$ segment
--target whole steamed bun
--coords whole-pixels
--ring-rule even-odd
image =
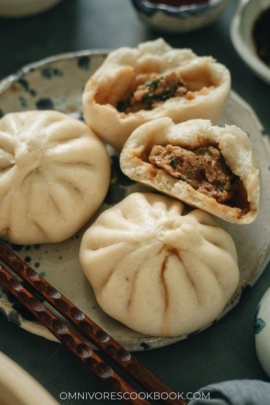
[[[103,144],[85,124],[66,115],[55,111],[29,111],[25,112],[7,114],[0,121],[0,237],[13,243],[20,244],[55,242],[63,241],[81,228],[90,218],[101,204],[106,194],[110,179],[110,160],[107,152]]]
[[[206,326],[218,317],[236,290],[239,280],[239,273],[236,249],[231,236],[217,225],[210,214],[198,209],[186,213],[184,203],[165,196],[151,193],[133,193],[113,207],[103,212],[83,236],[80,249],[80,260],[82,268],[93,288],[100,307],[108,314],[132,329],[147,335],[169,337],[187,334]]]

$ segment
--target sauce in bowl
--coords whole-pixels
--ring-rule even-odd
[[[256,51],[259,57],[266,65],[270,67],[270,7],[260,13],[253,26],[252,35]]]

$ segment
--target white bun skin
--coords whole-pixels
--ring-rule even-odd
[[[13,243],[23,244],[59,242],[71,236],[87,222],[101,204],[106,194],[110,179],[110,160],[106,149],[100,140],[85,124],[66,115],[55,111],[28,111],[7,114],[0,121],[0,237]]]
[[[261,191],[261,180],[260,169],[247,134],[237,127],[227,125],[223,127],[213,126],[209,120],[194,119],[184,123],[176,124],[169,118],[162,118],[143,125],[132,133],[125,145],[120,156],[120,164],[123,172],[132,179],[154,188],[168,195],[178,199],[192,206],[206,211],[228,222],[240,224],[247,224],[254,221],[259,211]],[[247,213],[240,208],[218,203],[215,199],[196,190],[184,181],[175,178],[158,167],[154,170],[152,165],[145,159],[145,154],[149,153],[153,145],[164,145],[171,144],[193,149],[208,142],[217,144],[221,151],[226,163],[234,174],[238,175],[242,181],[247,194],[247,199],[251,207]]]
[[[152,193],[133,193],[113,207],[103,212],[83,236],[80,249],[80,261],[84,272],[94,290],[98,303],[105,312],[132,329],[142,333],[154,336],[177,336],[187,334],[206,326],[217,318],[235,291],[239,281],[239,272],[235,245],[230,235],[218,226],[209,214],[198,209],[184,215],[184,204],[169,197]]]
[[[213,123],[217,123],[225,108],[231,85],[230,73],[224,65],[218,63],[211,57],[199,57],[189,49],[174,49],[161,38],[156,40],[143,43],[136,48],[121,48],[110,53],[102,65],[87,82],[83,95],[83,108],[85,121],[101,139],[120,151],[130,134],[138,127],[144,123],[160,117],[168,116],[176,123],[195,118],[201,118],[210,119]],[[183,82],[190,89],[195,91],[195,98],[191,101],[183,97],[176,97],[169,99],[157,107],[149,111],[141,110],[135,113],[128,113],[118,112],[116,108],[117,102],[122,96],[126,94],[135,75],[139,73],[151,73],[154,72],[163,75],[173,72],[178,72]],[[209,86],[211,84],[215,85],[207,93],[201,93],[196,90],[204,86]],[[97,102],[97,98],[103,102]]]

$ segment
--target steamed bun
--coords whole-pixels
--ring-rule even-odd
[[[82,227],[92,216],[104,199],[109,185],[110,177],[110,159],[104,146],[91,130],[83,123],[59,112],[51,111],[30,111],[6,114],[0,121],[0,237],[16,244],[29,244],[34,243],[57,242],[64,240],[72,235]]]
[[[82,268],[93,288],[99,305],[109,315],[131,328],[141,333],[156,336],[176,336],[190,333],[209,324],[220,314],[236,290],[239,279],[238,261],[234,243],[230,235],[218,226],[209,214],[197,209],[187,213],[183,203],[165,196],[149,193],[133,193],[113,207],[103,212],[83,236],[80,249],[80,260]]]
[[[154,119],[166,116],[172,118],[175,123],[181,122],[194,118],[201,118],[210,119],[213,123],[217,123],[223,113],[229,93],[231,84],[230,74],[227,68],[209,56],[199,57],[191,49],[174,49],[161,38],[156,40],[142,43],[136,48],[123,47],[111,52],[103,63],[91,77],[86,84],[83,95],[83,109],[86,122],[95,132],[102,139],[118,150],[121,150],[129,135],[139,126]]]
[[[253,222],[256,218],[260,209],[261,181],[260,168],[248,136],[244,131],[233,125],[222,127],[212,125],[209,120],[195,119],[182,123],[176,124],[169,118],[164,117],[141,126],[133,132],[125,144],[120,157],[120,163],[122,171],[133,180],[154,188],[189,205],[206,211],[231,223],[246,224]]]

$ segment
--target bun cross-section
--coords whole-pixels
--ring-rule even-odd
[[[258,214],[260,203],[261,185],[260,170],[250,141],[246,133],[235,126],[227,126],[223,127],[213,126],[209,120],[196,119],[175,125],[170,118],[161,118],[148,123],[135,130],[127,141],[121,153],[120,162],[122,171],[132,179],[154,188],[165,194],[178,199],[192,206],[204,210],[231,223],[246,224],[252,222]]]
[[[229,93],[231,84],[230,73],[225,66],[217,62],[210,56],[199,57],[191,49],[177,49],[172,47],[161,38],[156,40],[139,44],[137,48],[124,47],[111,52],[103,63],[91,77],[86,84],[83,95],[83,109],[86,122],[100,138],[118,150],[121,150],[126,140],[135,129],[144,123],[165,116],[172,118],[175,123],[183,122],[189,119],[198,118],[210,119],[213,123],[217,123],[223,113]]]

